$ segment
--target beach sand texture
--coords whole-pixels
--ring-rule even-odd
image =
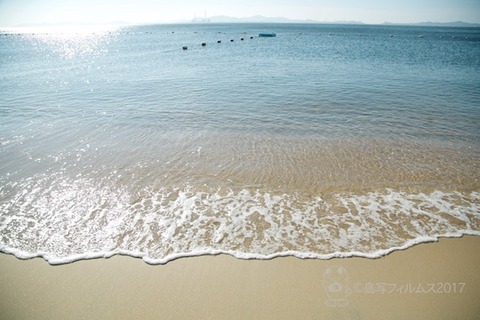
[[[421,244],[404,251],[398,251],[379,259],[352,258],[325,260],[303,260],[291,257],[268,260],[241,260],[225,255],[177,259],[165,265],[149,265],[138,259],[122,256],[115,256],[109,259],[82,260],[71,264],[51,266],[42,259],[20,260],[11,255],[0,254],[0,311],[2,319],[478,319],[480,290],[480,237],[466,236],[459,239],[441,239],[438,243]]]

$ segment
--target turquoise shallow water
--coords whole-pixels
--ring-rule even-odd
[[[445,236],[479,234],[480,124],[480,30],[476,28],[442,28],[382,26],[278,24],[191,24],[129,27],[98,30],[3,30],[0,39],[0,250],[24,257],[41,255],[53,263],[120,253],[143,257],[147,262],[158,263],[180,256],[224,252],[247,258],[263,258],[278,255],[325,258],[354,255],[375,257],[399,248]],[[275,38],[258,38],[259,32],[277,32]]]

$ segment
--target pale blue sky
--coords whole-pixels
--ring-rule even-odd
[[[399,23],[422,22],[428,21],[445,22],[461,20],[467,22],[480,23],[480,0],[244,0],[240,1],[224,0],[204,0],[200,1],[188,0],[32,0],[0,0],[0,26],[14,26],[20,24],[59,23],[63,22],[76,23],[91,23],[95,24],[122,21],[133,23],[144,23],[171,22],[181,20],[191,20],[195,15],[203,16],[206,9],[207,16],[224,15],[242,17],[261,15],[269,17],[285,17],[293,19],[309,19],[323,21],[355,20],[370,23],[381,23],[386,21]]]

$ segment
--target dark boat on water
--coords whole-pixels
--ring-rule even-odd
[[[261,33],[260,32],[259,37],[276,37],[276,34],[274,33]]]

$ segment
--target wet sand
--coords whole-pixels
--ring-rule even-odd
[[[177,259],[165,265],[149,265],[138,259],[122,256],[115,256],[109,259],[97,259],[52,267],[42,259],[20,260],[10,255],[0,254],[0,318],[5,319],[294,319],[420,319],[476,319],[480,313],[478,301],[480,294],[480,237],[467,236],[459,239],[441,239],[438,243],[421,244],[404,251],[398,251],[377,260],[358,258],[323,260],[302,260],[290,257],[265,261],[255,260],[241,260],[223,255]]]

